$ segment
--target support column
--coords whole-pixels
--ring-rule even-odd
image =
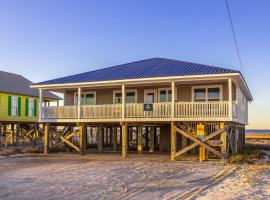
[[[78,119],[82,118],[81,117],[81,89],[79,86],[78,91],[78,99],[76,100],[78,100],[77,104],[78,108],[76,109],[78,109],[77,114],[78,112]]]
[[[176,132],[174,128],[175,124],[175,122],[171,122],[171,161],[175,161],[176,147]]]
[[[19,138],[21,134],[21,129],[20,124],[19,122],[16,126],[16,144],[19,144]]]
[[[227,151],[227,135],[226,137],[227,133],[225,130],[225,132],[221,134],[220,139],[222,143],[221,150],[222,153],[226,155]],[[220,129],[223,129],[225,127],[224,122],[220,122]]]
[[[175,108],[175,82],[171,82],[171,95],[172,93],[171,100],[171,117],[174,118],[175,116],[175,112],[174,114]]]
[[[197,129],[197,137],[200,137],[202,140],[205,136],[205,126],[201,123],[200,122],[197,126],[196,131]],[[201,162],[206,160],[206,156],[205,153],[206,155],[205,147],[200,146],[199,149],[199,161]]]
[[[123,159],[127,157],[127,148],[128,150],[127,146],[128,148],[127,141],[127,125],[126,123],[122,123],[122,157]]]
[[[79,147],[80,153],[82,156],[85,150],[85,143],[86,137],[85,126],[83,125],[79,125]]]
[[[155,148],[155,133],[154,128],[156,127],[150,127],[150,150],[149,150],[152,154],[154,152]]]
[[[122,84],[122,121],[125,117],[125,103],[126,97],[125,90],[125,86],[126,85]]]
[[[39,119],[40,121],[43,117],[43,111],[42,106],[43,94],[42,89],[39,89]]]
[[[11,141],[10,139],[10,144],[13,145],[14,143],[14,135],[15,129],[14,128],[14,124],[11,124],[11,133],[10,137]]]
[[[98,152],[101,153],[103,152],[104,138],[104,129],[101,125],[98,130]]]
[[[113,151],[115,151],[116,153],[117,149],[117,127],[113,127]]]
[[[143,152],[142,141],[142,126],[138,126],[138,146],[137,147],[138,153],[142,153]]]
[[[232,80],[230,79],[228,79],[228,93],[229,107],[229,116],[232,120]]]
[[[44,131],[44,154],[48,154],[49,152],[49,124],[45,124]]]

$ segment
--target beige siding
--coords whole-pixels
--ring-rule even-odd
[[[192,99],[192,86],[196,86],[217,85],[222,85],[223,95],[223,100],[228,100],[228,83],[226,82],[211,82],[213,83],[187,84],[176,85],[177,89],[176,93],[177,97],[177,101],[191,101]],[[113,104],[113,91],[116,90],[121,90],[120,86],[119,88],[98,89],[96,90],[85,90],[87,89],[82,90],[82,92],[93,91],[97,92],[96,93],[96,104],[100,105],[105,104]],[[144,90],[151,89],[155,89],[157,92],[157,96],[158,94],[158,88],[170,88],[170,85],[164,85],[162,86],[157,86],[141,87],[137,88],[131,87],[127,87],[126,90],[133,89],[137,89],[137,102],[140,103],[144,103]],[[74,103],[74,92],[76,91],[66,91],[64,97],[64,105],[73,105]],[[233,84],[233,99],[236,99],[236,91],[235,84]]]
[[[66,91],[64,94],[64,104],[65,106],[70,105],[74,105],[74,92],[76,91]]]

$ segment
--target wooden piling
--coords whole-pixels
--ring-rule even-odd
[[[47,123],[44,127],[44,154],[46,154],[46,156],[49,152],[49,126]]]
[[[155,129],[154,131],[155,127],[154,126],[152,127],[150,127],[150,149],[149,150],[152,154],[154,152],[155,148]]]
[[[100,126],[98,132],[98,152],[101,153],[103,152],[104,140],[104,127]]]
[[[176,132],[174,128],[175,124],[175,122],[171,122],[171,161],[175,161],[176,147]]]
[[[86,129],[85,131],[86,127],[83,125],[79,125],[79,151],[81,155],[83,155],[85,150],[86,144],[85,146],[86,136]]]
[[[115,151],[116,153],[117,149],[117,127],[113,127],[113,151]]]
[[[142,153],[143,152],[142,141],[142,126],[138,126],[138,136],[137,140],[138,138],[138,143],[137,147],[138,153]]]
[[[122,123],[122,157],[123,159],[127,157],[127,146],[128,148],[127,139],[127,125],[126,123]]]

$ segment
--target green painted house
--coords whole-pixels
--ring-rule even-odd
[[[39,93],[38,89],[30,88],[30,86],[32,83],[31,81],[20,75],[2,71],[0,71],[0,123],[29,123],[38,122],[39,97]],[[61,99],[61,98],[49,92],[44,92],[43,97],[43,102],[57,101]]]

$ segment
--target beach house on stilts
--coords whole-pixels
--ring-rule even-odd
[[[242,74],[236,70],[163,58],[153,58],[74,75],[34,84],[30,87],[39,89],[39,122],[45,125],[45,134],[44,153],[48,153],[53,149],[62,144],[81,153],[96,148],[98,152],[109,151],[120,151],[123,158],[127,157],[129,152],[136,151],[140,153],[147,152],[170,152],[170,160],[175,160],[182,155],[199,155],[200,160],[205,160],[209,158],[225,158],[229,155],[238,153],[244,145],[245,134],[245,126],[248,122],[248,102],[252,100],[252,96]],[[47,91],[63,93],[64,99],[64,106],[42,106],[43,94]]]
[[[39,90],[30,87],[30,85],[33,84],[30,80],[20,75],[8,72],[0,71],[0,148],[2,144],[9,145],[15,145],[30,142],[42,138],[42,135],[39,135],[38,111],[39,97]],[[56,102],[61,99],[61,98],[49,92],[45,91],[43,101],[45,104],[49,104],[49,102]]]

